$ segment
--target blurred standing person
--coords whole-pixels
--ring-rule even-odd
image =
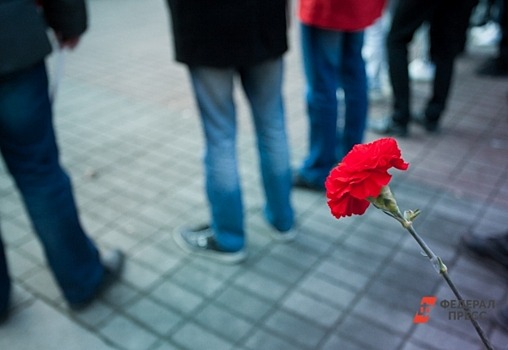
[[[364,29],[374,23],[381,15],[385,5],[385,0],[300,0],[298,14],[301,24],[301,41],[306,81],[306,100],[309,123],[309,152],[294,178],[294,186],[320,191],[324,189],[324,181],[332,167],[355,145],[363,141],[368,108],[368,91],[365,64],[362,54],[364,38]],[[343,124],[339,118],[337,93],[339,88],[343,89],[345,101]]]
[[[52,51],[46,32],[46,24],[52,28],[62,48],[74,48],[88,25],[84,0],[44,0],[39,9],[33,0],[0,0],[0,150],[8,170],[13,177],[21,195],[35,231],[41,242],[52,272],[67,302],[72,309],[84,308],[118,277],[123,263],[123,254],[117,250],[101,257],[95,245],[84,231],[80,223],[69,177],[60,165],[53,123],[52,107],[48,95],[48,81],[44,58]],[[0,319],[6,319],[8,313],[11,285],[3,243],[0,238]]]
[[[174,233],[175,242],[184,250],[197,253],[226,263],[238,263],[246,258],[246,241],[244,225],[244,215],[236,149],[237,127],[235,106],[233,95],[236,78],[241,84],[249,102],[255,128],[263,184],[266,203],[264,210],[265,219],[274,227],[274,237],[283,240],[294,238],[293,221],[293,210],[290,202],[291,176],[288,143],[285,128],[285,117],[282,93],[283,67],[283,55],[287,48],[287,0],[221,0],[217,1],[195,0],[168,0],[171,16],[176,60],[187,66],[201,120],[206,143],[204,159],[206,193],[210,209],[211,223],[203,225],[194,225],[177,229]]]
[[[387,68],[386,59],[386,51],[385,46],[387,30],[387,23],[389,20],[390,14],[385,11],[382,17],[380,18],[365,30],[365,41],[362,51],[366,65],[369,101],[374,102],[384,100],[387,96],[385,91],[383,82]]]
[[[501,33],[501,38],[498,44],[498,51],[496,56],[487,60],[477,68],[477,74],[485,76],[500,77],[508,76],[508,0],[502,0],[497,3],[499,3],[499,25]]]
[[[461,53],[472,10],[476,4],[478,0],[406,0],[397,2],[393,15],[392,23],[387,40],[389,75],[393,93],[393,111],[388,125],[373,131],[403,137],[408,135],[408,125],[411,119],[411,103],[410,85],[408,69],[408,46],[413,38],[415,31],[425,23],[429,22],[430,58],[435,66],[432,94],[422,115],[418,120],[428,132],[434,133],[438,131],[441,116],[445,109],[452,81],[455,58]]]

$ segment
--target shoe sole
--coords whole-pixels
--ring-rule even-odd
[[[270,230],[269,233],[271,237],[275,240],[279,242],[291,242],[295,240],[298,234],[299,233],[295,230],[291,230],[291,231],[285,233],[273,230]]]

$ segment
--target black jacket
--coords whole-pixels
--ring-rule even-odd
[[[0,77],[23,70],[39,62],[52,51],[46,32],[47,26],[51,27],[65,39],[77,37],[85,31],[87,26],[87,14],[84,0],[40,0],[41,7],[37,6],[35,0],[0,0]]]
[[[218,67],[244,66],[259,63],[267,59],[279,57],[287,50],[286,0],[167,0],[171,15],[176,60],[189,65],[196,65]]]

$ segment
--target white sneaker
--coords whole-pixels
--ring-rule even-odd
[[[426,59],[417,58],[410,63],[408,67],[409,73],[410,78],[414,81],[423,82],[430,82],[434,79],[435,71],[435,65],[430,61]]]
[[[477,46],[493,46],[497,44],[501,39],[501,31],[498,24],[492,21],[491,21],[484,25],[472,28],[470,31],[471,42]]]

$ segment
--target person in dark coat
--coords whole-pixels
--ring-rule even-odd
[[[33,0],[0,0],[0,150],[8,170],[13,177],[20,192],[34,229],[40,240],[54,276],[69,306],[75,310],[89,305],[119,274],[124,257],[118,250],[101,257],[97,248],[84,231],[80,223],[69,177],[61,167],[52,120],[52,108],[48,95],[48,82],[44,59],[51,51],[51,45],[46,35],[47,25],[51,26],[62,48],[72,48],[77,45],[80,35],[86,30],[87,20],[84,0],[43,0],[39,8]],[[11,287],[4,246],[0,238],[0,321],[7,320]]]
[[[239,79],[250,105],[256,132],[262,179],[266,201],[264,212],[265,218],[274,227],[273,233],[276,238],[286,240],[294,237],[293,222],[293,210],[290,202],[291,174],[282,95],[283,54],[287,49],[287,7],[286,0],[221,0],[217,1],[197,0],[168,0],[173,34],[176,60],[187,66],[200,116],[206,143],[204,159],[206,190],[210,210],[211,222],[177,229],[174,235],[175,240],[184,250],[198,253],[226,262],[235,263],[246,259],[243,204],[238,171],[236,148],[236,115],[233,97],[234,82]]]
[[[431,60],[435,65],[435,74],[433,82],[431,95],[421,115],[417,115],[415,121],[422,125],[428,133],[438,133],[442,114],[445,110],[452,84],[455,62],[459,54],[463,51],[466,33],[472,11],[478,0],[405,0],[397,2],[395,6],[390,30],[387,39],[387,53],[389,68],[389,73],[393,94],[393,110],[388,125],[374,128],[373,131],[383,134],[405,137],[409,132],[409,124],[412,118],[411,101],[411,90],[408,69],[408,48],[416,31],[425,23],[429,23],[430,55]]]

